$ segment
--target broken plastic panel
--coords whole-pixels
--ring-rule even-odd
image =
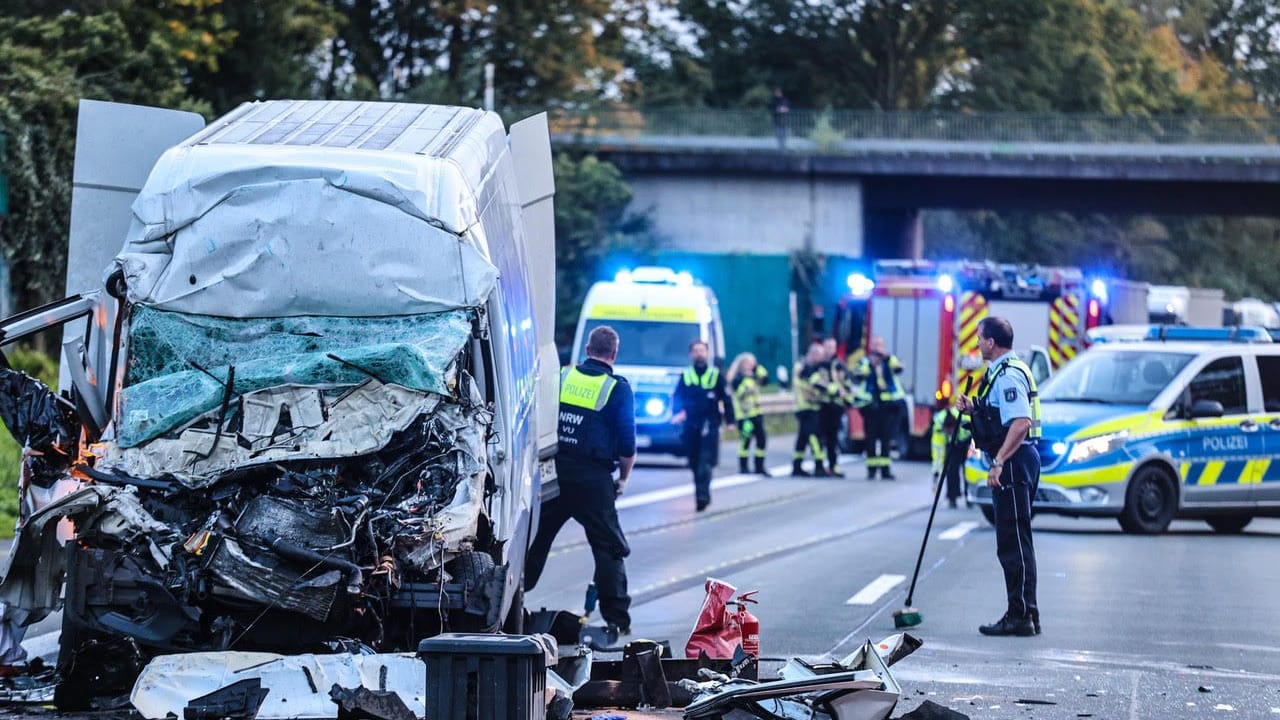
[[[372,378],[418,391],[450,395],[449,378],[456,357],[466,342],[472,325],[467,310],[422,315],[366,318],[318,317],[234,319],[192,315],[137,306],[129,323],[130,358],[126,384],[120,395],[121,410],[116,439],[122,448],[134,447],[172,431],[221,406],[228,396],[227,379],[232,378],[231,398],[282,385],[350,387]]]

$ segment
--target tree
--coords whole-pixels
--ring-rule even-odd
[[[2,227],[4,256],[9,264],[16,308],[29,308],[61,297],[64,289],[76,115],[79,98],[91,98],[199,110],[206,109],[186,98],[180,65],[166,41],[156,36],[139,47],[120,13],[109,11],[96,15],[61,13],[52,16],[0,17],[0,122],[8,133],[7,156],[1,159],[10,181],[10,216]]]
[[[566,153],[558,153],[554,160],[556,190],[555,205],[557,317],[556,342],[561,347],[571,347],[581,305],[592,282],[602,276],[604,259],[629,253],[637,259],[651,254],[655,247],[648,217],[627,211],[633,195],[615,166],[590,155],[577,159]]]
[[[220,8],[226,30],[234,36],[216,55],[216,66],[196,65],[189,69],[189,89],[192,95],[207,101],[216,114],[222,114],[243,102],[256,99],[307,98],[316,96],[318,92],[320,53],[336,35],[341,17],[323,0],[274,0],[267,2],[252,0],[225,0]]]

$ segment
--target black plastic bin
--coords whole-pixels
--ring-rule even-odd
[[[421,641],[418,652],[426,667],[426,717],[430,720],[545,720],[546,656],[542,645],[532,637],[489,634],[447,633]]]

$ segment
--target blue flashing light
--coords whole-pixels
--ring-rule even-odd
[[[1158,325],[1151,326],[1146,336],[1147,340],[1166,341],[1214,342],[1252,343],[1268,343],[1273,342],[1271,335],[1264,328],[1247,326],[1216,327],[1177,326]]]
[[[942,274],[937,279],[937,286],[939,290],[944,293],[950,293],[953,291],[955,284],[954,278],[948,274]]]
[[[855,272],[848,276],[847,283],[851,293],[856,297],[866,297],[870,296],[875,286],[875,282],[860,272]]]
[[[650,397],[644,404],[644,411],[647,416],[652,417],[658,417],[662,415],[666,408],[666,403],[662,398],[656,397]]]
[[[1090,287],[1092,295],[1104,304],[1108,303],[1108,289],[1106,283],[1101,279],[1094,279],[1092,282]]]
[[[625,268],[616,272],[614,282],[626,284],[632,282],[632,270]]]

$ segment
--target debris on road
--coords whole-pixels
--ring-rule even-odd
[[[816,664],[797,658],[790,659],[779,672],[780,680],[757,682],[704,672],[705,682],[682,681],[681,685],[697,694],[695,699],[685,710],[685,719],[716,718],[736,710],[744,717],[825,720],[883,720],[888,717],[901,697],[901,689],[888,668],[921,646],[920,640],[906,634],[897,634],[875,644],[869,641],[841,661]]]
[[[919,707],[901,716],[896,720],[969,720],[969,716],[929,700],[925,700]]]
[[[1213,690],[1213,686],[1208,686],[1202,685],[1197,688],[1200,693],[1211,693]]]

